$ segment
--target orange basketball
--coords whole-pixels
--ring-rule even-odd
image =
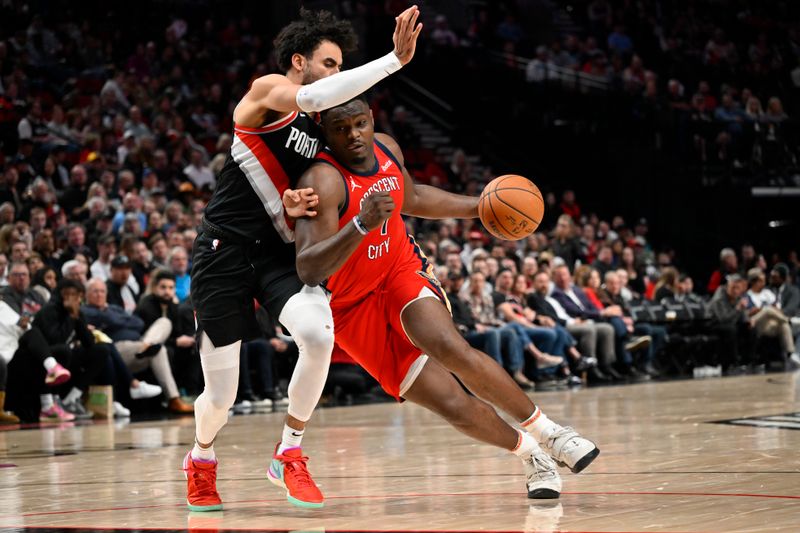
[[[503,175],[492,180],[484,189],[481,195],[478,208],[480,218],[484,226],[492,235],[505,240],[519,240],[525,238],[536,230],[542,220],[544,212],[544,203],[542,194],[536,185],[525,177],[517,175]]]

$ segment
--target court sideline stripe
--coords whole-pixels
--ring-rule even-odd
[[[737,493],[705,493],[683,492],[648,491],[627,492],[623,491],[572,491],[561,493],[565,495],[626,495],[630,496],[643,495],[676,496],[734,497],[800,500],[800,495],[780,495]],[[519,496],[518,492],[510,492],[492,493],[479,492],[475,493],[414,493],[383,495],[357,495],[328,497],[327,500],[345,500],[360,499],[367,500],[401,498],[457,497],[462,496]],[[18,515],[24,518],[42,516],[114,511],[141,509],[151,509],[167,507],[185,506],[185,502],[174,504],[119,507],[92,509],[80,509],[57,511],[48,511],[36,513],[25,513]],[[272,499],[231,501],[228,503],[251,503],[284,502],[284,498],[276,498]]]

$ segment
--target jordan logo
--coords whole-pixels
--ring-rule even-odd
[[[385,171],[391,166],[392,162],[391,160],[387,160],[381,167],[381,171]]]
[[[361,188],[363,187],[355,182],[353,177],[351,175],[350,177],[351,191],[355,191],[356,188]]]
[[[219,239],[213,239],[211,244],[213,245],[211,246],[213,251],[216,251],[220,242]]]

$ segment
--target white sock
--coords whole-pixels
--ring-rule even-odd
[[[54,357],[50,356],[43,361],[43,365],[45,369],[49,372],[56,366],[57,362]]]
[[[207,448],[200,447],[196,440],[191,453],[192,460],[210,461],[214,461],[216,459],[215,452],[213,447],[213,443]]]
[[[529,456],[538,446],[538,444],[532,436],[526,432],[517,430],[519,434],[519,439],[516,447],[511,452],[523,459]]]
[[[283,453],[287,449],[300,447],[304,431],[305,430],[297,430],[285,424],[280,445],[277,454]]]
[[[537,406],[533,414],[526,420],[521,423],[522,427],[536,439],[540,443],[546,440],[548,436],[558,429],[560,426],[549,419]]]
[[[64,399],[64,403],[69,403],[76,402],[80,400],[82,396],[82,391],[74,386]]]
[[[52,394],[41,394],[40,396],[41,410],[44,411],[50,409],[54,404],[54,400]]]

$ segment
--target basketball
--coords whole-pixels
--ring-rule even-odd
[[[478,209],[481,221],[485,228],[494,236],[506,240],[519,240],[525,238],[536,230],[542,220],[544,212],[544,204],[543,197],[538,187],[525,177],[517,175],[503,175],[492,180],[484,189],[480,197]]]

